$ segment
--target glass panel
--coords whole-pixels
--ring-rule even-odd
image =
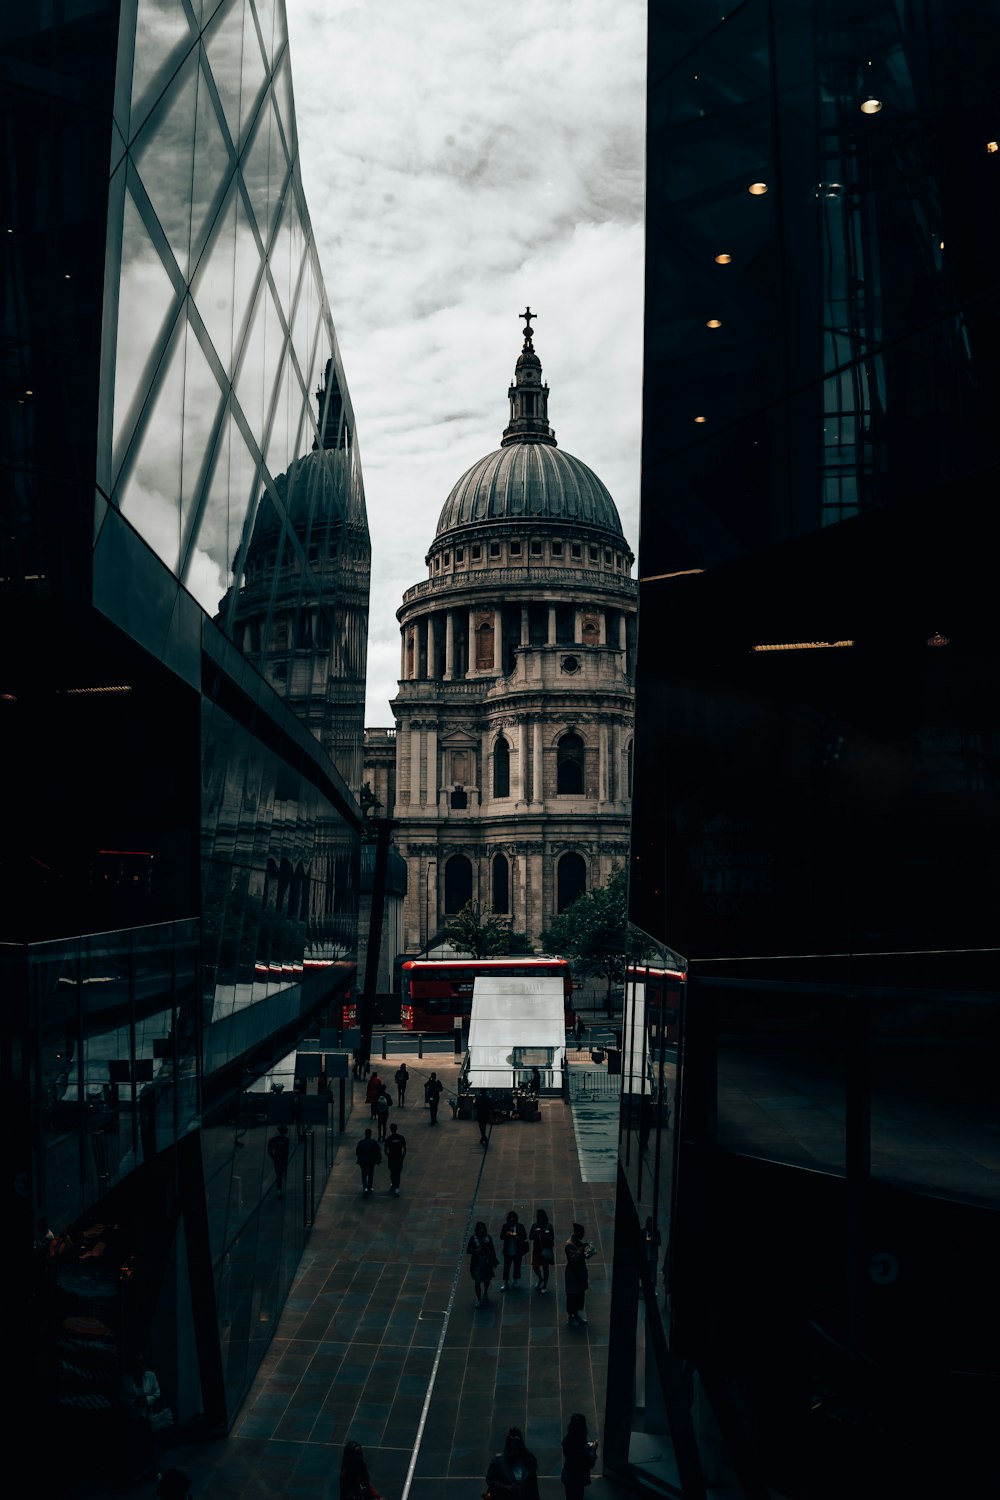
[[[201,258],[193,288],[194,301],[207,329],[220,360],[227,373],[231,371],[234,305],[234,265],[236,230],[236,215],[238,195],[233,187],[223,210],[212,242]]]
[[[202,249],[204,237],[209,231],[214,213],[219,201],[223,183],[227,180],[234,165],[220,125],[214,100],[203,71],[199,68],[193,178],[191,235],[191,264],[196,264]]]
[[[260,30],[263,41],[265,53],[269,63],[273,55],[272,51],[274,23],[274,0],[254,0]]]
[[[133,160],[181,270],[186,276],[189,262],[193,157],[199,55],[195,49],[185,60],[178,74],[153,110],[132,150]]]
[[[285,142],[290,154],[294,158],[296,147],[295,122],[290,57],[286,51],[274,76],[273,87],[279,115],[283,129]]]
[[[261,285],[249,332],[245,339],[234,389],[249,426],[259,445],[262,441],[265,373],[265,304],[270,302],[270,295],[265,282]]]
[[[231,446],[234,439],[234,427],[231,414],[227,413],[216,450],[214,464],[196,537],[192,539],[184,581],[186,586],[206,611],[214,617],[231,582],[232,560],[239,546],[242,516],[231,509],[230,481]],[[242,445],[242,439],[236,431],[235,440]]]
[[[285,315],[286,321],[290,326],[293,288],[292,279],[292,230],[297,217],[294,194],[290,191],[285,198],[285,211],[276,230],[269,254],[268,260],[279,303]]]
[[[233,303],[234,307],[234,351],[238,351],[249,314],[251,301],[261,270],[261,253],[249,213],[243,195],[239,193],[237,197],[236,216],[236,236]]]
[[[221,99],[232,140],[237,144],[240,139],[240,102],[245,0],[234,0],[221,6],[212,19],[204,35],[205,50]]]
[[[181,509],[182,531],[185,537],[185,553],[192,543],[185,536],[193,519],[192,510],[200,496],[223,395],[193,330],[187,329],[183,427]]]
[[[194,40],[183,7],[176,4],[176,0],[140,0],[137,7],[132,95],[132,120],[134,129],[137,117],[137,107],[146,89],[163,66],[172,50]]]
[[[289,448],[290,435],[294,439],[295,433],[292,424],[299,413],[299,404],[293,398],[299,394],[298,381],[294,379],[290,361],[286,357],[279,381],[280,387],[273,414],[265,461],[271,475],[284,472],[287,468],[292,457]]]
[[[144,412],[138,438],[139,448],[126,479],[116,495],[121,511],[175,575],[179,566],[181,473],[183,433],[185,343],[186,321],[182,320],[169,345],[151,403]]]
[[[265,79],[265,70],[256,29],[249,3],[245,7],[241,87],[241,119],[240,140],[242,150]]]
[[[266,103],[259,115],[251,142],[241,161],[243,176],[262,240],[267,245],[274,188],[273,176],[277,176],[278,164],[271,168],[272,152],[271,128],[272,110]]]
[[[151,350],[157,348],[168,319],[173,316],[176,298],[173,286],[147,233],[131,194],[126,191],[125,201],[115,369],[114,432],[115,473],[120,466],[125,442],[130,435],[146,395],[143,382],[144,369]]]

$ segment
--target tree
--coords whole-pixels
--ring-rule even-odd
[[[582,895],[554,920],[550,928],[540,935],[546,951],[565,954],[580,975],[603,976],[608,984],[606,1002],[608,1014],[612,1013],[612,984],[624,980],[627,965],[648,956],[653,951],[648,941],[634,934],[628,924],[627,907],[627,874],[621,866],[614,869],[604,887]]]
[[[444,934],[451,947],[460,952],[471,952],[475,958],[497,956],[514,951],[526,951],[526,940],[525,934],[515,934],[503,925],[502,919],[486,909],[482,904],[470,899],[453,919]]]

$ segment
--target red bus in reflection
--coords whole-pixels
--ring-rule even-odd
[[[515,956],[489,959],[409,960],[402,964],[401,1026],[406,1030],[435,1032],[452,1030],[454,1016],[470,1017],[474,983],[477,975],[509,977],[538,977],[557,976],[563,980],[565,1023],[567,1030],[576,1024],[572,1006],[573,985],[569,963],[565,958]]]
[[[631,965],[626,969],[625,1002],[629,1003],[633,986],[641,985],[645,986],[646,1019],[652,1041],[659,1041],[662,1028],[664,1043],[669,1046],[677,1046],[679,1015],[685,977],[682,971],[668,968]]]

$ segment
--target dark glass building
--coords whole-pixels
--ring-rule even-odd
[[[154,0],[79,3],[6,7],[2,14],[4,361],[0,710],[7,802],[2,850],[3,1086],[12,1183],[8,1289],[29,1318],[23,1348],[35,1427],[72,1446],[75,1473],[131,1459],[122,1437],[122,1377],[140,1354],[154,1371],[179,1428],[223,1431],[240,1403],[276,1325],[333,1156],[325,1061],[356,972],[363,699],[370,549],[354,420],[301,185],[283,0],[185,4]]]
[[[1000,347],[1000,5],[989,3],[872,4],[750,0],[732,8],[678,2],[650,5],[645,378],[636,746],[630,901],[634,924],[685,959],[680,980],[643,975],[627,996],[625,1081],[606,1455],[609,1468],[679,1492],[808,1497],[960,1493],[998,1482],[992,1413],[998,1384],[996,1273],[1000,1236],[996,1067],[1000,1054],[996,912],[1000,721],[992,575]],[[661,1027],[661,992],[674,1017]]]

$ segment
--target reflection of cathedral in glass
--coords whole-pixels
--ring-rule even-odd
[[[34,1345],[48,1376],[34,1411],[84,1479],[114,1484],[120,1456],[100,1417],[117,1406],[121,1373],[141,1352],[155,1370],[178,1429],[223,1430],[237,1410],[277,1325],[332,1159],[329,1099],[302,1041],[334,1026],[355,980],[360,851],[359,789],[370,554],[356,426],[301,183],[284,0],[227,0],[192,7],[173,0],[93,0],[85,5],[0,10],[0,45],[10,65],[0,100],[10,211],[2,230],[12,289],[2,306],[11,385],[0,491],[0,734],[12,786],[0,856],[0,971],[9,1025],[36,1045],[1,1048],[3,1096],[24,1104],[24,1190],[13,1208],[20,1283],[36,1287]],[[278,1195],[265,1143],[278,1124],[291,1124],[286,1195]],[[100,1345],[64,1336],[77,1316],[102,1329]],[[46,1223],[44,1278],[30,1262],[32,1229]]]
[[[371,542],[353,454],[353,436],[331,360],[317,395],[321,437],[314,440],[312,452],[296,460],[274,481],[274,496],[262,494],[246,554],[242,588],[230,590],[220,604],[219,621],[325,749],[355,793],[360,785]]]

